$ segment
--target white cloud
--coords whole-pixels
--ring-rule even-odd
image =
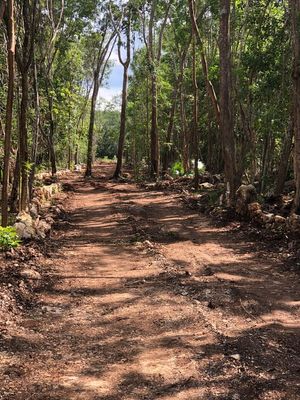
[[[98,106],[100,109],[104,109],[107,103],[109,103],[115,96],[121,97],[121,93],[122,93],[121,89],[117,88],[109,88],[101,87],[99,91],[98,102]]]

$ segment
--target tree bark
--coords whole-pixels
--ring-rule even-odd
[[[20,196],[20,200],[19,211],[22,211],[26,209],[28,197],[28,179],[29,169],[28,146],[27,117],[28,105],[29,73],[29,71],[33,61],[35,30],[35,17],[37,4],[37,0],[33,2],[32,6],[30,6],[29,0],[23,0],[22,5],[22,11],[24,27],[24,33],[21,51],[17,54],[17,58],[19,69],[21,76],[21,86],[22,90],[19,123],[19,144],[20,166],[21,175]]]
[[[227,206],[234,206],[235,200],[235,195],[238,184],[236,177],[236,166],[235,143],[232,117],[233,115],[232,111],[231,86],[231,60],[230,37],[230,33],[229,29],[230,25],[230,0],[220,0],[220,30],[219,39],[220,61],[220,129],[222,137],[224,164],[225,180],[227,191]]]
[[[31,153],[32,167],[30,172],[29,183],[29,197],[32,201],[33,187],[36,168],[37,155],[38,145],[40,133],[40,100],[38,83],[37,70],[37,66],[34,58],[33,73],[33,80],[34,96],[35,118],[35,122],[33,136],[33,140]]]
[[[22,94],[20,112],[20,135],[19,139],[20,141],[19,145],[21,168],[21,179],[20,192],[21,190],[20,199],[20,205],[19,207],[20,211],[25,210],[27,205],[28,187],[28,172],[29,174],[28,165],[28,143],[27,120],[28,96],[28,72],[23,72],[21,79],[21,84]]]
[[[4,166],[3,175],[2,198],[2,226],[6,227],[8,223],[8,200],[9,178],[9,168],[10,162],[11,142],[12,124],[13,114],[14,88],[15,67],[14,69],[15,53],[15,40],[14,17],[14,0],[8,0],[7,11],[8,9],[8,91],[7,96],[6,115],[5,130],[4,153]]]
[[[49,90],[51,86],[52,77],[49,75],[46,81],[46,90],[48,106],[49,113],[48,111],[49,130],[47,138],[48,143],[49,157],[50,164],[51,170],[51,175],[54,176],[56,175],[57,171],[56,161],[56,157],[54,145],[55,125],[53,113],[53,100]]]
[[[110,55],[114,46],[115,42],[112,45],[109,53],[109,50],[111,43],[115,37],[116,31],[109,34],[109,38],[107,40],[108,25],[106,25],[101,42],[99,48],[96,67],[94,71],[93,84],[93,92],[91,102],[90,119],[89,123],[88,138],[87,161],[85,175],[87,177],[91,177],[92,175],[93,154],[94,140],[94,134],[95,116],[97,99],[99,91],[104,75]],[[107,42],[105,43],[106,38]]]
[[[151,8],[149,22],[149,35],[147,40],[145,30],[145,20],[143,29],[144,37],[144,41],[147,49],[147,53],[151,75],[151,118],[150,141],[150,175],[153,180],[158,179],[159,175],[159,143],[157,99],[158,95],[157,90],[157,69],[160,63],[162,51],[162,46],[163,36],[170,10],[172,0],[170,0],[168,5],[166,6],[164,18],[158,32],[158,42],[156,47],[154,37],[156,32],[155,23],[157,8],[157,1],[155,0],[151,4]]]
[[[121,53],[121,38],[119,33],[118,54],[119,60],[123,67],[123,79],[122,98],[122,102],[120,120],[120,129],[118,147],[117,158],[117,162],[116,169],[114,173],[114,178],[119,178],[122,172],[123,160],[124,147],[126,134],[126,115],[127,109],[128,87],[128,71],[131,59],[131,14],[129,10],[127,17],[126,38],[126,50],[127,54],[125,62],[123,61]]]
[[[193,84],[193,128],[194,150],[194,181],[195,189],[198,190],[199,184],[199,171],[198,167],[199,157],[199,149],[198,116],[198,86],[197,82],[196,59],[196,48],[195,35],[193,41],[193,56],[192,54],[193,60],[192,76]]]
[[[296,213],[300,214],[300,25],[299,21],[300,9],[300,0],[289,0],[291,15],[292,34],[293,46],[293,114],[294,136],[294,172],[296,184],[296,192],[294,202],[294,207]]]
[[[204,76],[206,86],[206,90],[211,102],[214,112],[216,120],[218,125],[220,125],[220,106],[216,94],[214,87],[209,77],[208,67],[203,44],[199,29],[198,29],[196,16],[195,5],[195,0],[189,0],[189,4],[190,16],[192,25],[192,29],[197,40],[200,49],[202,69]]]
[[[126,112],[127,108],[128,86],[128,67],[124,67],[123,76],[123,80],[122,101],[120,121],[120,130],[118,146],[117,161],[116,169],[114,173],[114,178],[119,178],[122,172],[123,160],[124,147],[126,134]]]
[[[154,72],[151,77],[151,92],[152,96],[151,101],[151,118],[150,141],[150,173],[152,178],[157,180],[159,173],[159,148],[158,127],[157,104],[157,76]]]
[[[287,176],[292,149],[293,135],[293,128],[291,125],[288,129],[284,138],[282,147],[281,152],[279,168],[278,167],[275,189],[273,194],[277,197],[281,195],[279,194],[282,194],[284,188],[284,184]]]
[[[177,100],[179,83],[177,78],[173,92],[172,99],[172,103],[169,115],[169,120],[166,137],[166,142],[164,151],[162,159],[162,172],[164,176],[167,172],[169,167],[170,161],[170,149],[173,132],[174,126],[174,119],[176,111]]]
[[[85,176],[89,178],[92,174],[93,155],[94,129],[95,119],[96,103],[98,95],[100,85],[99,81],[100,69],[100,67],[98,71],[97,69],[94,74],[94,84],[92,97],[91,102],[90,118],[88,134],[88,140],[87,161]]]
[[[18,209],[18,196],[19,188],[20,168],[20,160],[19,151],[18,149],[14,168],[13,177],[13,181],[9,200],[10,208],[11,212],[16,213]]]

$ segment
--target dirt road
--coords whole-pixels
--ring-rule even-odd
[[[15,373],[6,374],[0,390],[0,399],[11,400],[159,400],[247,400],[300,399],[300,289],[299,276],[286,271],[282,265],[256,250],[256,245],[226,228],[217,228],[205,217],[185,208],[177,195],[145,191],[132,184],[122,184],[107,180],[99,175],[112,173],[110,165],[99,166],[98,177],[86,183],[79,175],[71,182],[75,190],[66,204],[70,216],[53,235],[59,249],[50,260],[55,272],[54,283],[41,293],[41,302],[23,323],[21,334],[4,346],[8,356],[14,348]]]

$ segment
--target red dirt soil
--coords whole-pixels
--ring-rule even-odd
[[[176,194],[144,191],[133,184],[113,182],[107,179],[113,172],[113,165],[104,164],[97,167],[94,180],[86,181],[75,173],[67,181],[75,189],[67,201],[68,221],[62,221],[51,237],[58,247],[49,261],[45,261],[45,269],[55,268],[50,284],[41,291],[39,304],[25,316],[16,335],[0,340],[0,400],[153,400],[157,399],[206,400],[291,400],[300,399],[300,288],[299,275],[288,271],[277,260],[258,250],[255,243],[227,228],[214,227],[208,218],[185,208]]]

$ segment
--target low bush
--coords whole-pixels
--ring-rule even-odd
[[[16,248],[21,242],[17,234],[16,230],[12,227],[8,226],[10,227],[0,227],[0,248],[3,252],[12,248]]]

